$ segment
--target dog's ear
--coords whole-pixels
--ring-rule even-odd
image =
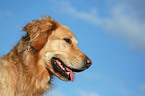
[[[52,31],[56,29],[58,24],[56,21],[50,19],[52,18],[48,17],[50,18],[44,17],[42,18],[44,19],[38,20],[33,20],[33,22],[28,23],[24,28],[25,31],[27,31],[30,37],[30,42],[31,46],[37,50],[41,50],[43,48],[47,41],[48,40],[48,36],[52,33]]]

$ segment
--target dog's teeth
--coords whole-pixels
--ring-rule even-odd
[[[60,63],[57,59],[54,63],[60,65],[58,66],[62,68],[60,69],[63,69],[65,72],[65,68],[62,66],[61,61]]]
[[[64,70],[63,66],[61,64],[60,67]]]
[[[60,64],[62,63],[58,62],[59,65],[62,65]]]
[[[66,72],[68,76],[70,73],[70,72]]]

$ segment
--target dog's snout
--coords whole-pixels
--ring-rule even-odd
[[[88,69],[92,64],[92,62],[87,56],[84,61],[86,66],[87,66]]]

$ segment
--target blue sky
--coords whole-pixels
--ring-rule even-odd
[[[52,90],[43,96],[145,96],[145,10],[145,0],[82,0],[22,0],[1,0],[0,7],[0,56],[4,55],[10,51],[12,46],[15,46],[20,39],[25,33],[21,31],[26,24],[34,19],[38,19],[45,15],[50,15],[54,19],[63,24],[69,27],[76,36],[78,42],[78,47],[93,60],[93,65],[87,70],[81,73],[76,73],[75,82],[65,82],[60,80],[56,78],[53,80],[54,84]]]

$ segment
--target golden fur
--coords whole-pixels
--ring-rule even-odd
[[[78,49],[77,45],[77,41],[73,33],[65,26],[53,20],[52,21],[50,17],[44,17],[40,20],[34,20],[34,21],[27,24],[24,28],[24,30],[28,33],[26,33],[15,47],[7,54],[1,57],[0,62],[0,96],[42,96],[44,92],[51,88],[51,79],[52,75],[54,75],[63,80],[68,81],[68,79],[61,75],[57,72],[54,69],[51,63],[51,58],[55,56],[56,57],[60,59],[62,61],[70,68],[71,68],[75,71],[82,71],[86,69],[92,64],[90,60],[87,56]],[[89,66],[85,67],[84,60],[86,57],[87,59],[87,64],[89,64]],[[70,38],[71,42],[67,41],[67,42],[63,39],[65,38]],[[72,43],[73,44],[68,44],[68,43]]]

